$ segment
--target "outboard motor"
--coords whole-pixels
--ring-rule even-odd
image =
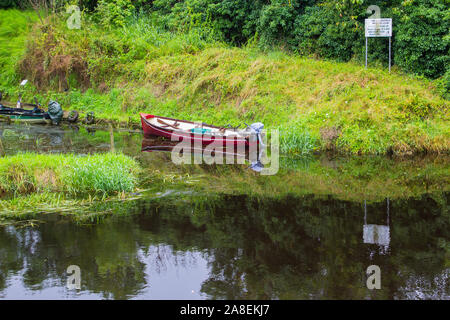
[[[264,127],[264,124],[259,122],[255,123],[254,123],[249,126],[250,129],[253,135],[254,133],[257,137],[259,144],[264,147],[263,141],[261,135],[262,131]]]
[[[259,143],[260,147],[260,151],[257,155],[257,157],[256,162],[252,162],[251,166],[249,168],[257,172],[261,172],[264,167],[264,166],[261,162],[261,156],[263,151],[262,147],[263,149],[265,146],[263,142],[261,134],[264,127],[264,123],[256,122],[258,123],[254,123],[247,127],[250,129],[252,135],[256,135],[257,140]]]
[[[57,125],[61,122],[63,115],[63,111],[59,103],[55,101],[50,101],[48,107],[48,115],[49,115],[51,119],[53,124]]]

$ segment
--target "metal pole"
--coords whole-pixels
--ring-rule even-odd
[[[389,209],[389,198],[387,198],[387,224],[389,227],[389,212],[390,214]]]
[[[366,36],[365,47],[366,45],[365,50],[366,48],[365,53],[365,66],[367,69],[367,63],[368,47],[368,39]]]
[[[364,225],[368,224],[367,223],[367,213],[366,200],[364,200]]]
[[[389,74],[391,71],[391,37],[389,37]]]

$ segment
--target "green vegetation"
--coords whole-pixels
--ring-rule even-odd
[[[280,170],[275,176],[261,176],[243,166],[212,165],[197,165],[177,166],[170,161],[170,155],[163,153],[143,153],[138,159],[141,169],[135,169],[136,163],[130,160],[118,161],[116,168],[122,166],[122,170],[115,170],[106,159],[116,156],[109,154],[93,156],[103,161],[89,161],[87,157],[52,155],[41,158],[29,154],[5,157],[6,161],[0,167],[4,173],[0,176],[0,187],[10,193],[16,191],[16,196],[4,197],[0,202],[0,218],[7,220],[32,219],[37,212],[54,212],[74,215],[79,220],[91,220],[106,215],[127,213],[121,206],[139,199],[165,199],[189,202],[203,196],[211,199],[215,197],[244,195],[256,199],[282,199],[288,197],[298,198],[313,195],[319,198],[332,197],[337,200],[351,202],[360,202],[365,200],[369,203],[382,201],[386,198],[397,200],[420,197],[426,194],[442,194],[449,191],[450,172],[448,168],[448,158],[440,157],[398,161],[381,157],[355,157],[348,159],[329,160],[325,157],[296,160],[291,158],[281,158]],[[127,180],[134,182],[133,189],[125,189],[126,175],[134,177]],[[93,191],[106,185],[110,191],[107,195],[103,189],[98,192]],[[115,176],[125,176],[124,181],[118,182]],[[140,194],[127,193],[136,189]],[[77,172],[72,168],[87,168]],[[97,178],[101,179],[100,187],[96,184]],[[23,162],[28,164],[24,169]],[[77,160],[78,165],[72,165]]]
[[[41,193],[33,193],[0,200],[0,225],[33,222],[35,218],[43,213],[47,214],[54,213],[63,216],[70,216],[76,221],[84,223],[98,223],[105,217],[111,215],[125,215],[131,213],[134,206],[134,202],[139,196],[124,196],[123,194],[116,196],[97,195],[86,197],[74,197],[70,195],[62,193],[43,192]]]
[[[401,199],[421,196],[427,193],[449,192],[450,171],[447,167],[448,159],[433,158],[398,161],[391,160],[380,157],[356,157],[348,159],[329,160],[325,157],[321,159],[309,159],[309,161],[297,161],[287,158],[282,158],[280,164],[282,168],[275,176],[262,176],[241,168],[223,166],[209,167],[204,166],[204,175],[190,173],[190,180],[197,180],[195,184],[189,187],[202,193],[215,194],[245,194],[256,197],[273,198],[282,198],[288,196],[299,197],[312,194],[321,197],[332,195],[334,199],[356,202],[363,200],[372,201],[382,201],[386,198],[395,199]]]
[[[138,113],[142,111],[161,115],[221,124],[261,121],[270,129],[279,128],[281,132],[282,152],[302,154],[318,151],[330,150],[353,154],[379,154],[448,153],[450,149],[450,134],[448,100],[441,97],[443,80],[434,81],[395,72],[389,75],[385,69],[365,69],[358,63],[345,63],[310,59],[280,50],[262,51],[252,42],[241,48],[234,48],[223,42],[214,23],[192,14],[188,23],[181,24],[182,29],[174,31],[164,15],[152,13],[136,13],[124,18],[125,24],[113,23],[106,28],[95,16],[87,14],[83,17],[81,30],[68,30],[66,23],[67,16],[63,14],[50,16],[42,23],[35,23],[23,56],[15,67],[15,78],[0,78],[0,87],[12,100],[17,94],[17,83],[24,76],[35,84],[26,90],[26,97],[38,96],[44,103],[56,98],[66,109],[95,112],[97,117],[135,124],[139,123]],[[24,44],[23,35],[8,40]],[[10,11],[1,11],[1,15],[8,16]]]
[[[13,8],[18,7],[18,0],[0,0],[0,8]]]
[[[40,154],[22,153],[12,156],[7,156],[0,158],[0,193],[8,195],[15,195],[46,192],[62,192],[73,196],[83,194],[101,194],[106,195],[121,192],[129,192],[134,190],[137,184],[137,178],[139,167],[133,159],[124,155],[111,153],[94,155],[82,156],[55,154]]]
[[[23,55],[27,38],[32,26],[32,23],[36,21],[38,17],[33,13],[28,11],[10,10],[0,10],[0,58],[1,78],[0,80],[2,92],[4,84],[13,84],[17,86],[17,80],[16,67],[17,63]]]
[[[244,0],[240,1],[232,0],[81,0],[77,2],[86,10],[94,13],[96,21],[108,28],[112,26],[124,26],[128,17],[135,11],[144,11],[158,14],[166,27],[175,32],[184,31],[194,24],[207,24],[219,38],[233,45],[243,45],[250,41],[256,42],[259,47],[269,50],[275,47],[281,47],[293,52],[341,61],[364,60],[364,20],[373,14],[366,9],[373,4],[379,6],[381,18],[392,18],[394,31],[393,54],[397,66],[406,71],[434,78],[442,77],[449,68],[449,43],[448,32],[450,25],[448,1],[444,0],[310,0]],[[386,50],[388,45],[386,39],[371,39],[370,53],[371,59],[378,63],[387,64]],[[51,2],[57,7],[70,1],[54,0]]]

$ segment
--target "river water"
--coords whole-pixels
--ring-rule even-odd
[[[332,159],[323,156],[305,159],[282,158],[280,171],[274,176],[261,176],[243,166],[174,165],[166,152],[141,152],[142,137],[139,133],[36,126],[4,125],[0,126],[2,155],[13,154],[20,151],[88,153],[120,151],[136,158],[145,168],[192,180],[194,185],[202,184],[203,189],[172,184],[154,186],[151,192],[136,200],[109,204],[109,208],[101,207],[102,214],[92,219],[78,219],[71,214],[37,213],[32,223],[13,223],[0,226],[0,299],[327,299],[450,299],[450,245],[449,178],[448,159],[435,157],[399,161],[380,157]],[[81,289],[67,289],[67,267],[77,265],[81,272]],[[367,268],[374,265],[380,269],[380,289],[368,289],[367,284]]]

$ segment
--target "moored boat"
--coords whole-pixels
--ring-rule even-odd
[[[29,110],[24,109],[20,108],[11,108],[1,105],[0,106],[0,120],[13,121],[17,121],[30,123],[37,124],[47,124],[52,123],[52,120],[48,114],[39,109]]]
[[[198,144],[207,145],[213,142],[220,145],[225,145],[229,144],[238,145],[249,145],[253,143],[258,144],[258,135],[253,134],[258,132],[248,128],[244,130],[238,130],[237,128],[221,127],[207,124],[152,115],[150,114],[140,113],[142,126],[145,136],[159,136],[174,140],[175,141],[188,140]]]
[[[49,107],[47,112],[40,108],[40,106],[37,102],[36,104],[22,103],[19,100],[18,107],[9,107],[1,103],[0,104],[0,121],[9,121],[7,122],[15,121],[24,122],[34,124],[59,124],[62,119],[63,113],[61,107],[57,102],[53,101],[49,102]],[[33,107],[33,109],[25,109],[21,107],[24,106]]]
[[[61,121],[64,113],[59,103],[55,101],[50,101],[48,105],[48,110],[44,111],[41,106],[36,97],[34,98],[35,102],[34,104],[30,103],[22,103],[22,93],[19,94],[19,99],[13,108],[10,103],[2,103],[2,94],[0,91],[0,121],[7,121],[9,122],[14,121],[25,122],[35,124],[54,124],[58,125]],[[23,80],[19,87],[23,87],[27,84],[28,80]],[[22,107],[31,107],[34,109],[25,109]]]

